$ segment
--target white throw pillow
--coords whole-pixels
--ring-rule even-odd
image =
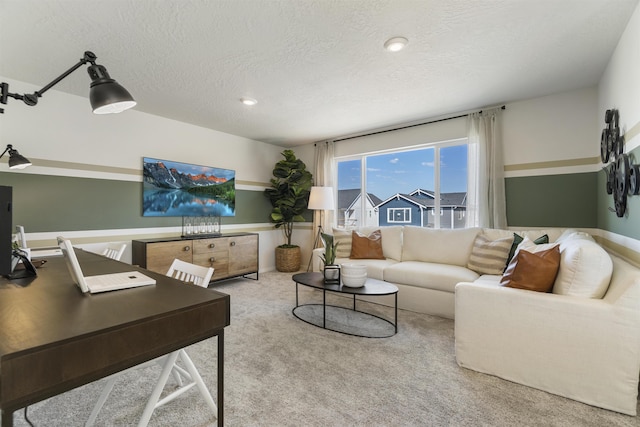
[[[608,288],[613,270],[613,264],[610,256],[604,249],[592,240],[579,234],[563,239],[560,244],[561,258],[559,271],[554,284],[553,293],[557,294],[599,299],[604,296]]]

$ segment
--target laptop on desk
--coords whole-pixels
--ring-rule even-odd
[[[61,237],[57,237],[58,243],[61,250],[71,276],[74,281],[83,293],[95,293],[125,289],[155,284],[156,280],[145,275],[137,271],[133,271],[90,276],[84,276],[72,245],[70,241]]]

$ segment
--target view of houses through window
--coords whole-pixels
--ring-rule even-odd
[[[350,228],[364,226],[410,225],[434,228],[465,228],[466,216],[468,160],[467,144],[465,139],[408,150],[404,150],[337,159],[337,181],[338,185],[337,206],[337,221],[338,227]]]

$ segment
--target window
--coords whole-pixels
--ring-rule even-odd
[[[463,228],[466,208],[468,169],[467,139],[461,139],[407,149],[383,152],[335,159],[336,163],[338,189],[337,226],[348,228],[364,226],[379,226],[409,224],[435,228]]]
[[[388,215],[387,221],[390,223],[411,223],[411,208],[388,208],[387,211],[387,217]]]

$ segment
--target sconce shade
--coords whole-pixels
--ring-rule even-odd
[[[0,155],[1,158],[5,153],[9,152],[9,159],[8,164],[10,169],[23,169],[33,164],[29,160],[22,155],[20,155],[18,151],[12,148],[12,145],[8,144],[6,149]]]
[[[95,114],[102,114],[119,113],[135,106],[136,102],[127,90],[110,77],[105,67],[97,64],[88,67],[88,72],[92,80],[90,87],[90,103]]]
[[[327,187],[313,186],[311,189],[309,198],[308,209],[315,210],[333,210],[335,207],[333,192],[333,187]]]

